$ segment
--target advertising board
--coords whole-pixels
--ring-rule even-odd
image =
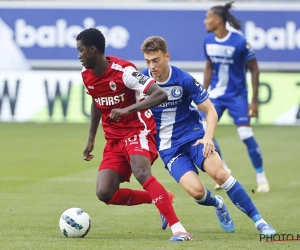
[[[85,89],[82,82],[80,71],[21,71],[13,75],[11,71],[5,71],[0,73],[0,122],[75,122],[84,123],[89,121],[91,97],[85,93]],[[294,73],[261,73],[260,79],[261,83],[259,89],[260,112],[258,117],[251,120],[252,124],[300,125],[300,74]],[[226,112],[219,123],[221,124],[233,124],[231,119]],[[201,83],[203,78],[201,73],[190,72]],[[249,99],[251,99],[251,86],[249,82]]]
[[[143,67],[143,56],[140,49],[142,42],[146,37],[155,35],[164,37],[168,43],[173,63],[178,66],[194,70],[202,69],[204,64],[203,42],[206,32],[203,22],[206,12],[213,4],[188,4],[182,5],[174,3],[170,4],[104,4],[96,3],[84,4],[74,3],[70,4],[26,2],[27,3],[0,2],[0,43],[4,53],[2,57],[8,60],[0,60],[0,68],[5,69],[24,63],[23,69],[30,67],[37,69],[42,68],[56,68],[61,67],[69,69],[80,67],[77,57],[76,42],[76,35],[85,28],[96,27],[104,33],[107,39],[106,54],[114,55],[135,62],[138,67]],[[236,4],[234,15],[241,20],[243,33],[255,50],[262,70],[296,70],[300,68],[299,56],[300,50],[300,4],[291,4],[287,5],[277,4],[262,5],[261,3],[255,7],[251,5]],[[21,64],[18,68],[22,68]]]

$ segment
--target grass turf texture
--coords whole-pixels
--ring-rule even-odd
[[[168,242],[171,235],[170,227],[163,232],[160,228],[160,217],[154,205],[145,205],[130,207],[108,206],[98,201],[95,195],[95,183],[98,164],[101,159],[104,142],[102,130],[98,131],[96,146],[94,150],[95,158],[90,162],[83,161],[82,152],[87,139],[88,124],[34,124],[0,123],[1,152],[0,169],[0,202],[1,206],[0,249],[152,249],[300,249],[300,241],[286,242],[260,242],[259,234],[251,220],[233,205],[224,191],[213,191],[214,182],[204,173],[199,173],[203,182],[213,193],[222,195],[236,224],[236,231],[233,235],[223,232],[219,225],[213,208],[199,206],[183,191],[162,166],[161,160],[157,160],[153,168],[153,173],[164,185],[169,190],[173,191],[175,195],[174,207],[182,223],[195,239],[191,242],[174,243]],[[271,188],[270,194],[253,193],[256,189],[255,174],[247,155],[245,146],[239,139],[234,126],[218,126],[216,134],[224,156],[235,177],[242,183],[265,219],[276,229],[278,234],[300,234],[299,208],[300,204],[299,193],[300,188],[299,171],[299,127],[254,126],[254,132],[262,150],[266,172]],[[88,235],[81,239],[73,239],[65,238],[60,231],[58,225],[60,215],[69,207],[80,207],[88,212],[92,221],[92,226]],[[142,189],[133,176],[131,183],[127,183],[121,186]]]

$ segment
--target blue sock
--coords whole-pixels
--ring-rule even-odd
[[[264,220],[260,214],[258,214],[256,215],[251,218],[255,224],[255,225],[258,230],[265,225],[269,224]]]
[[[216,139],[214,137],[212,140],[215,146],[215,149],[216,151],[219,155],[222,160],[223,158],[221,152],[220,147]]]
[[[251,218],[253,221],[255,223],[262,219],[261,215],[259,214],[256,215]]]
[[[230,176],[226,182],[222,185],[222,187],[227,193],[227,194],[236,207],[246,214],[251,218],[259,213],[248,194],[244,188],[234,177]]]
[[[219,200],[216,198],[215,197],[207,188],[205,188],[206,192],[204,196],[201,200],[196,200],[194,199],[198,204],[206,206],[211,206],[218,207],[219,203]]]
[[[261,173],[264,171],[263,168],[262,157],[259,146],[253,136],[251,136],[251,137],[244,140],[243,141],[247,147],[248,153],[248,154],[255,169],[256,173]]]

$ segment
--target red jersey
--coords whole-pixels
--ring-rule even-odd
[[[111,56],[105,57],[110,63],[108,69],[103,74],[98,76],[94,74],[92,70],[83,68],[82,73],[83,82],[86,88],[87,94],[91,95],[94,100],[97,107],[100,111],[102,115],[102,124],[106,140],[118,140],[140,131],[142,133],[156,133],[156,125],[154,119],[150,110],[145,110],[130,114],[127,116],[122,116],[118,122],[111,120],[109,116],[112,109],[120,108],[124,108],[140,101],[140,93],[145,93],[149,87],[155,80],[138,72],[134,64],[126,60]]]

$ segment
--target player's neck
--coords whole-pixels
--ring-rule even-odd
[[[224,28],[222,27],[214,31],[215,36],[219,39],[221,39],[227,36],[227,35],[229,31],[224,27]]]
[[[168,66],[164,72],[159,76],[152,76],[156,81],[162,83],[167,81],[169,77],[170,69],[169,64]]]
[[[98,76],[104,74],[104,73],[107,69],[110,63],[111,62],[107,61],[105,57],[101,58],[101,59],[97,61],[96,65],[92,70],[94,74]]]

